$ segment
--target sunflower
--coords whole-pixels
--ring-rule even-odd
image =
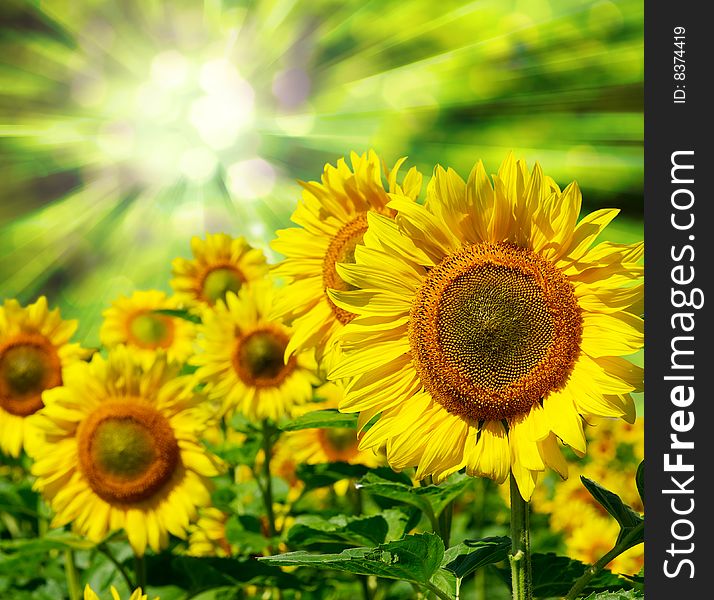
[[[210,504],[210,485],[207,478],[218,474],[220,462],[200,445],[199,438],[209,419],[208,413],[193,390],[192,378],[178,375],[179,364],[168,363],[163,354],[157,354],[151,365],[141,360],[128,348],[120,346],[110,352],[107,360],[96,354],[90,363],[80,362],[67,368],[63,386],[47,391],[43,396],[46,406],[38,415],[37,427],[42,433],[28,451],[35,461],[31,471],[37,478],[35,486],[49,502],[56,515],[51,525],[59,527],[72,521],[75,531],[98,543],[111,531],[124,529],[135,554],[143,555],[147,545],[156,552],[168,545],[168,533],[184,538],[190,521],[196,518],[198,507]]]
[[[346,290],[350,288],[340,277],[336,270],[336,262],[353,262],[355,246],[360,242],[367,228],[367,215],[371,210],[388,216],[394,213],[386,207],[389,197],[382,181],[380,160],[373,150],[363,155],[351,154],[352,170],[342,158],[335,167],[329,164],[325,166],[321,182],[300,182],[304,189],[301,200],[290,219],[299,226],[278,231],[276,239],[271,242],[271,247],[287,258],[275,267],[272,272],[287,282],[285,291],[276,302],[275,315],[293,322],[295,333],[287,348],[288,354],[303,348],[316,348],[320,360],[325,349],[331,345],[335,332],[354,318],[354,314],[334,304],[326,293],[327,288]],[[406,158],[401,158],[387,174],[389,190],[413,201],[420,194],[422,175],[414,168],[410,169],[401,186],[397,184],[397,173]]]
[[[83,600],[100,600],[99,596],[91,588],[88,584],[85,585],[83,596]],[[144,594],[141,588],[136,588],[131,594],[127,600],[148,600],[148,594]],[[114,586],[111,586],[110,591],[112,600],[122,600],[118,592]],[[159,600],[157,596],[153,600]]]
[[[221,402],[224,414],[230,414],[238,410],[250,418],[277,420],[284,416],[291,416],[294,407],[309,401],[313,393],[312,386],[318,383],[313,352],[308,351],[292,355],[285,361],[285,351],[294,332],[279,320],[268,317],[273,305],[274,289],[271,282],[265,281],[241,289],[238,296],[229,291],[224,302],[220,301],[210,310],[203,312],[203,323],[199,326],[198,353],[190,359],[190,363],[198,367],[194,375],[198,381],[205,384],[210,398]]]
[[[237,293],[244,285],[263,278],[267,272],[265,257],[259,249],[251,247],[243,237],[234,238],[224,233],[206,235],[205,241],[195,236],[191,240],[193,259],[177,258],[173,260],[171,285],[178,299],[190,307],[199,307],[212,306],[219,300],[223,300],[228,292]]]
[[[398,212],[395,219],[370,212],[363,246],[355,248],[355,263],[336,266],[342,280],[358,289],[328,291],[337,307],[357,315],[339,334],[343,356],[330,375],[331,379],[350,378],[341,410],[360,413],[361,449],[385,445],[388,462],[397,469],[418,465],[417,478],[433,475],[438,481],[465,466],[467,473],[503,482],[512,471],[523,499],[530,499],[538,476],[547,466],[567,478],[567,467],[559,447],[560,440],[582,456],[586,450],[583,415],[635,418],[631,392],[641,389],[642,370],[624,358],[640,349],[643,342],[641,264],[642,244],[625,245],[605,242],[592,246],[600,233],[619,212],[613,209],[598,210],[579,220],[581,193],[574,182],[563,191],[536,166],[530,171],[510,155],[490,182],[480,161],[466,183],[453,171],[436,168],[423,206],[395,194],[387,207]],[[379,414],[377,422],[365,433],[363,427]]]
[[[190,526],[188,542],[188,554],[192,556],[208,556],[231,557],[234,553],[226,536],[226,523],[229,515],[216,508],[208,507],[199,510],[199,517],[196,523]]]
[[[100,340],[108,349],[121,344],[126,346],[139,356],[146,360],[152,360],[156,350],[164,350],[170,360],[185,361],[192,353],[195,334],[195,324],[187,320],[158,312],[179,309],[180,303],[176,297],[169,297],[163,292],[156,290],[136,291],[129,297],[122,296],[115,300],[110,308],[103,312],[104,319],[100,331]]]
[[[68,342],[77,328],[77,320],[66,321],[61,319],[59,308],[49,311],[46,298],[42,296],[34,303],[22,308],[16,300],[7,300],[0,308],[0,451],[14,457],[19,456],[34,421],[33,415],[43,407],[42,391],[62,385],[63,370],[73,363],[86,357],[88,353],[77,344]]]
[[[370,467],[376,467],[383,463],[372,451],[359,450],[358,441],[355,430],[350,428],[312,428],[285,433],[280,442],[296,464],[318,464],[334,462],[345,462],[351,464],[360,464]],[[320,397],[326,398],[324,402],[313,403],[309,405],[309,411],[328,409],[337,407],[344,394],[343,384],[333,383],[327,383],[319,388],[315,393]]]

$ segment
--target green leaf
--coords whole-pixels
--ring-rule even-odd
[[[323,409],[314,411],[304,414],[285,424],[280,428],[284,431],[292,431],[316,428],[343,428],[356,429],[358,416],[356,413],[348,414],[341,413],[336,409]]]
[[[635,590],[625,590],[627,591],[607,592],[593,593],[583,600],[631,600],[644,599],[645,596],[640,592]]]
[[[644,463],[644,459],[639,465],[637,470],[635,479],[639,495],[641,499],[644,507],[645,499],[645,493],[644,478],[645,474]]]
[[[440,485],[430,485],[422,487],[415,487],[399,482],[387,480],[373,473],[369,473],[358,483],[362,489],[374,495],[384,497],[417,507],[431,517],[437,517],[449,503],[462,494],[465,489],[471,484],[472,479],[464,474],[457,474],[452,476]]]
[[[535,598],[544,598],[561,597],[567,594],[574,584],[584,573],[588,566],[579,561],[550,553],[545,554],[533,553],[531,559],[533,578],[533,594]],[[602,569],[589,583],[582,593],[627,590],[634,588],[632,583],[619,577],[607,569]],[[510,588],[510,568],[497,568],[496,571]]]
[[[351,464],[343,462],[335,462],[312,465],[306,464],[300,464],[296,469],[296,475],[305,485],[307,491],[318,488],[329,486],[344,479],[357,479],[369,472],[369,468],[363,465],[357,464]]]
[[[289,531],[287,539],[288,545],[298,547],[321,543],[337,543],[345,545],[362,546],[373,546],[384,542],[388,531],[388,522],[380,515],[365,517],[351,517],[340,515],[327,519],[316,516],[309,515],[297,517],[295,525]]]
[[[84,538],[78,537],[65,532],[59,532],[57,533],[51,533],[44,537],[40,538],[33,538],[9,540],[0,540],[0,550],[11,552],[23,555],[49,552],[51,550],[65,550],[69,549],[80,550],[86,550],[94,548],[96,544]]]
[[[313,554],[303,551],[289,553],[281,555],[260,558],[260,562],[266,562],[278,566],[309,566],[320,569],[330,569],[364,575],[371,575],[426,585],[438,569],[444,554],[443,543],[439,537],[430,533],[424,533],[407,536],[401,540],[383,544],[374,548],[352,548],[337,554]]]
[[[619,524],[621,529],[617,539],[618,544],[633,530],[643,523],[644,519],[629,506],[622,501],[618,495],[608,490],[599,484],[587,478],[581,476],[581,480],[586,488],[599,504],[605,508],[609,514],[615,518]],[[644,535],[643,528],[641,528],[641,534],[628,543],[628,548],[636,545],[644,541]]]
[[[192,313],[187,310],[177,309],[157,309],[152,311],[157,314],[160,314],[177,318],[199,324],[201,323],[201,319],[199,316]]]
[[[442,564],[443,568],[453,573],[459,578],[464,578],[480,567],[506,560],[511,547],[511,539],[507,537],[488,537],[478,540],[466,540],[446,550]]]
[[[147,569],[148,584],[152,586],[174,585],[186,590],[192,595],[205,590],[229,586],[235,587],[252,583],[258,583],[285,588],[299,589],[300,583],[295,577],[269,565],[261,563],[252,558],[225,558],[176,556],[169,553],[163,553],[157,556],[149,555],[145,557]]]

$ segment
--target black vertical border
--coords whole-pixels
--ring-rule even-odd
[[[650,0],[645,3],[645,173],[644,198],[645,228],[645,444],[646,467],[645,596],[648,600],[706,600],[714,597],[714,554],[712,522],[714,503],[708,492],[714,468],[714,432],[712,418],[714,407],[709,376],[714,372],[714,338],[708,313],[714,297],[710,292],[714,260],[707,247],[714,237],[709,231],[709,207],[714,200],[707,178],[713,175],[710,145],[714,107],[708,91],[712,85],[714,28],[704,13],[711,4],[696,0],[680,0],[673,2]],[[670,370],[671,339],[676,333],[671,324],[672,314],[683,310],[694,312],[696,324],[694,331],[694,379],[695,399],[691,407],[695,418],[693,431],[679,436],[695,441],[694,451],[683,452],[685,462],[694,461],[693,481],[695,509],[687,518],[693,522],[696,531],[690,541],[678,541],[672,536],[672,525],[679,517],[672,511],[671,500],[676,496],[663,492],[676,487],[669,477],[680,474],[664,472],[665,454],[670,451],[671,415],[678,409],[670,402],[670,391],[674,383],[663,378]],[[671,183],[671,154],[681,150],[694,150],[694,185],[688,186],[695,194],[694,212],[695,224],[690,231],[677,231],[671,224],[671,194],[678,186]],[[705,306],[698,310],[673,308],[671,298],[671,269],[677,264],[693,264],[696,278],[690,287],[698,287],[704,292]],[[686,28],[686,80],[674,80],[674,27]],[[694,247],[694,262],[675,263],[672,258],[672,248],[681,249],[686,243]],[[682,559],[692,559],[694,567],[693,579],[689,566],[682,566],[678,576],[667,577],[663,561],[669,560],[670,574]],[[686,86],[686,103],[675,103],[673,95],[677,84]],[[678,549],[688,548],[690,542],[695,544],[692,554],[669,554],[672,543]],[[691,496],[679,495],[682,500],[678,507],[684,508]]]

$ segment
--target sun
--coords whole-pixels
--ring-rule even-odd
[[[169,533],[185,539],[189,523],[197,518],[197,507],[210,505],[210,477],[220,474],[220,461],[204,449],[199,437],[210,421],[209,411],[194,391],[194,380],[187,376],[179,376],[179,364],[168,362],[164,353],[157,353],[150,364],[123,345],[110,351],[108,360],[96,354],[90,363],[81,362],[67,368],[64,384],[45,393],[45,408],[37,415],[40,434],[27,449],[33,460],[32,472],[36,477],[35,489],[41,492],[55,512],[52,527],[71,523],[77,532],[98,544],[110,532],[123,528],[135,553],[143,556],[147,546],[156,552],[167,546]]]
[[[319,360],[330,355],[326,351],[331,347],[335,334],[356,315],[334,303],[327,293],[328,289],[349,290],[349,286],[343,281],[336,269],[336,264],[354,262],[354,253],[368,227],[367,214],[371,212],[394,215],[387,207],[390,191],[415,201],[421,191],[422,175],[414,168],[410,169],[400,186],[397,182],[398,172],[405,159],[401,159],[386,173],[387,185],[382,181],[382,164],[376,153],[371,150],[363,155],[351,153],[351,169],[343,158],[334,166],[326,164],[321,182],[300,182],[304,189],[302,199],[290,219],[298,226],[278,231],[276,239],[271,242],[271,247],[285,256],[285,260],[273,268],[273,273],[286,281],[285,292],[277,300],[274,314],[292,323],[295,333],[288,347],[288,353],[307,348],[315,348]]]
[[[19,456],[28,435],[32,435],[34,416],[44,405],[42,395],[44,391],[62,385],[64,369],[87,356],[89,351],[81,348],[79,344],[68,342],[78,326],[75,320],[62,320],[59,309],[49,310],[45,296],[24,308],[15,300],[7,300],[0,308],[0,449],[4,453],[15,457]]]
[[[642,244],[593,243],[619,211],[600,209],[580,219],[581,193],[574,182],[563,191],[536,166],[530,171],[510,155],[490,182],[480,162],[465,183],[453,170],[436,169],[423,206],[394,193],[387,208],[396,212],[395,218],[371,212],[362,246],[356,246],[354,264],[340,263],[335,270],[350,288],[327,290],[335,305],[356,315],[338,335],[343,355],[329,377],[349,380],[341,411],[358,412],[363,426],[379,415],[372,427],[362,433],[360,448],[384,447],[391,467],[418,466],[417,479],[432,475],[438,480],[459,469],[503,482],[511,471],[525,500],[531,497],[538,475],[550,466],[565,478],[568,468],[558,446],[563,442],[581,455],[587,450],[582,421],[587,416],[621,417],[631,422],[636,414],[631,394],[641,385],[642,370],[624,358],[642,348]]]

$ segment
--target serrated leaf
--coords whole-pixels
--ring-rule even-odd
[[[634,590],[623,590],[625,591],[609,592],[602,592],[596,593],[596,591],[583,600],[633,600],[642,599],[645,597],[641,592]]]
[[[444,554],[443,543],[439,537],[430,533],[424,533],[407,536],[401,540],[380,545],[375,548],[352,548],[337,554],[314,554],[303,551],[268,557],[263,557],[258,560],[277,566],[309,566],[321,569],[330,569],[364,575],[371,575],[426,585],[438,569]]]
[[[637,470],[635,479],[637,488],[644,507],[645,499],[645,491],[644,478],[645,474],[644,463],[644,459],[639,465]]]
[[[446,550],[442,564],[443,568],[453,573],[459,578],[464,578],[480,567],[506,560],[511,547],[511,539],[507,537],[488,537],[478,540],[466,540]]]
[[[173,317],[199,324],[201,323],[201,318],[197,315],[192,313],[187,310],[179,309],[158,309],[151,311],[154,313]]]
[[[281,426],[282,431],[293,431],[316,428],[341,428],[356,429],[358,415],[354,413],[345,414],[341,413],[336,409],[323,409],[314,411],[301,415],[295,419]]]
[[[290,547],[298,547],[321,543],[336,543],[355,546],[373,546],[384,542],[388,531],[388,522],[380,515],[361,517],[351,517],[340,515],[327,519],[316,516],[309,515],[298,517],[288,534],[287,542]]]

